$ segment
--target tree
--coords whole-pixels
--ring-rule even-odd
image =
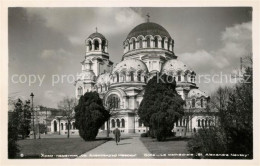
[[[14,111],[13,111],[18,118],[16,122],[17,123],[18,135],[19,135],[23,138],[21,139],[27,138],[30,132],[31,115],[30,108],[30,102],[29,100],[25,101],[25,105],[22,100],[18,99],[16,103],[15,104]]]
[[[67,138],[71,137],[70,136],[70,128],[71,124],[70,126],[72,120],[74,119],[74,115],[75,115],[74,111],[76,104],[76,99],[74,98],[64,97],[66,98],[62,98],[64,99],[58,103],[58,108],[62,110],[62,116],[67,120],[68,124],[67,130],[68,128]]]
[[[190,152],[195,153],[201,153],[205,156],[205,153],[211,153],[220,152],[225,154],[229,154],[233,153],[238,154],[248,154],[247,158],[253,158],[253,78],[252,67],[248,65],[245,69],[243,76],[240,81],[242,81],[231,87],[219,87],[217,91],[212,95],[211,105],[211,109],[216,109],[218,112],[218,123],[215,127],[211,127],[207,129],[203,129],[196,134],[191,140],[188,144],[188,148]],[[227,158],[235,158],[230,156]]]
[[[98,133],[99,128],[107,121],[109,117],[109,113],[106,110],[103,105],[103,103],[99,96],[100,95],[96,92],[86,92],[83,97],[82,95],[80,98],[78,104],[75,108],[75,124],[79,131],[80,136],[86,141],[95,139]]]
[[[162,141],[166,139],[166,137],[170,134],[177,119],[183,116],[184,112],[183,106],[184,102],[180,96],[175,89],[176,87],[176,83],[171,76],[165,75],[165,74],[161,76],[157,74],[157,75],[152,78],[145,87],[145,91],[143,99],[138,110],[138,114],[140,118],[144,125],[149,127],[149,131],[152,136],[156,137],[158,141]]]

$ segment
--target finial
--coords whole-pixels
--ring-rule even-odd
[[[96,28],[96,32],[97,34],[98,29],[96,26],[95,30]]]
[[[147,22],[149,22],[150,15],[149,14],[148,12],[146,16],[147,16]]]

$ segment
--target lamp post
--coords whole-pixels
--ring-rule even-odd
[[[36,139],[35,131],[34,120],[34,115],[35,117],[34,113],[33,104],[33,100],[34,94],[32,92],[30,96],[31,96],[32,103],[32,107],[31,110],[32,108],[33,120],[33,129],[34,139]]]
[[[39,136],[38,134],[38,139],[41,139],[40,134],[40,108],[39,107],[35,107],[37,108],[36,111],[37,118],[38,126],[38,132]]]

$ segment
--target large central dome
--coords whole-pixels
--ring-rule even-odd
[[[130,33],[128,34],[127,39],[129,39],[133,37],[138,37],[140,35],[146,36],[147,35],[152,35],[152,36],[156,35],[160,35],[162,37],[164,36],[168,38],[171,38],[170,34],[168,32],[165,28],[158,24],[151,22],[148,22],[140,24],[133,29],[132,29]]]

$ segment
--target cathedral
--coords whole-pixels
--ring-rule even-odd
[[[187,114],[186,118],[180,119],[176,122],[173,130],[178,135],[182,135],[185,129],[189,132],[193,132],[202,127],[206,127],[214,124],[216,120],[215,116],[207,116],[206,111],[207,104],[209,101],[209,96],[197,88],[196,82],[196,72],[180,61],[174,51],[174,39],[164,27],[156,23],[150,22],[149,19],[147,21],[138,25],[132,29],[123,42],[123,54],[121,62],[115,65],[109,58],[108,47],[108,41],[105,36],[100,33],[96,32],[90,35],[85,41],[86,52],[83,60],[81,63],[81,72],[77,77],[75,84],[75,94],[77,99],[86,92],[94,91],[98,92],[105,106],[108,100],[114,102],[114,110],[118,113],[110,118],[110,129],[113,130],[117,127],[123,133],[146,133],[148,128],[143,125],[140,121],[137,112],[139,106],[143,98],[144,93],[144,89],[149,79],[153,77],[156,73],[163,73],[174,76],[177,84],[176,89],[178,93],[185,101],[184,109]],[[65,135],[69,126],[71,134],[79,134],[73,122],[68,125],[64,119],[58,123],[56,118],[51,123],[51,132],[58,131]],[[106,124],[101,127],[100,132],[108,130]]]

